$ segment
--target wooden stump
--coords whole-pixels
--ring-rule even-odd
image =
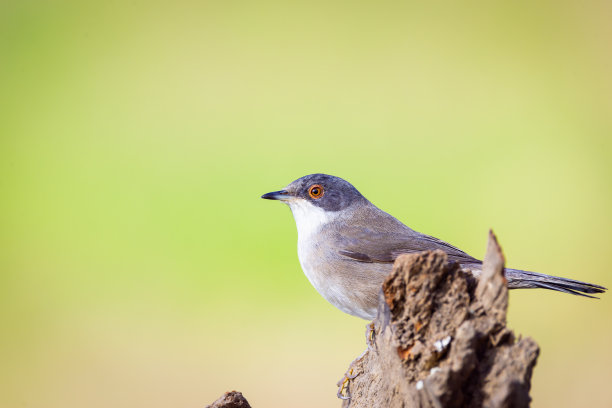
[[[352,363],[343,380],[344,407],[523,407],[528,406],[531,376],[539,351],[537,344],[531,338],[517,339],[506,326],[508,291],[503,273],[504,259],[494,234],[490,233],[490,238],[481,276],[478,280],[455,264],[449,264],[445,253],[439,250],[401,256],[396,260],[392,274],[384,282],[380,296],[378,316],[373,322],[373,338],[367,352]]]

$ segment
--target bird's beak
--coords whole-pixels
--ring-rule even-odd
[[[283,201],[289,199],[291,196],[288,191],[284,190],[279,190],[281,191],[276,191],[267,193],[261,196],[261,198],[265,199],[274,200],[279,200]]]

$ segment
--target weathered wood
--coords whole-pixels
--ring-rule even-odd
[[[517,339],[506,326],[508,291],[503,273],[504,259],[494,234],[490,233],[490,238],[481,276],[478,281],[455,264],[449,264],[445,253],[439,250],[401,256],[396,260],[392,274],[384,282],[380,296],[378,317],[373,321],[373,338],[367,351],[352,363],[341,383],[344,397],[343,407],[359,408],[364,407],[528,407],[531,376],[539,351],[537,344],[531,338]]]
[[[247,401],[240,392],[235,391],[231,391],[227,392],[217,400],[211,404],[205,407],[208,408],[252,408]]]

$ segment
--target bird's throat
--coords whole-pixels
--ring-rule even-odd
[[[312,204],[306,200],[299,199],[289,203],[292,212],[295,220],[298,234],[298,241],[304,242],[308,241],[321,232],[327,224],[334,220],[338,215],[334,212],[330,212],[323,209]]]

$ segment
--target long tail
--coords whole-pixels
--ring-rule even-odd
[[[505,268],[505,275],[508,282],[508,287],[512,289],[517,288],[542,288],[593,298],[597,298],[588,294],[601,293],[605,292],[607,288],[598,285],[575,280],[532,272]]]

